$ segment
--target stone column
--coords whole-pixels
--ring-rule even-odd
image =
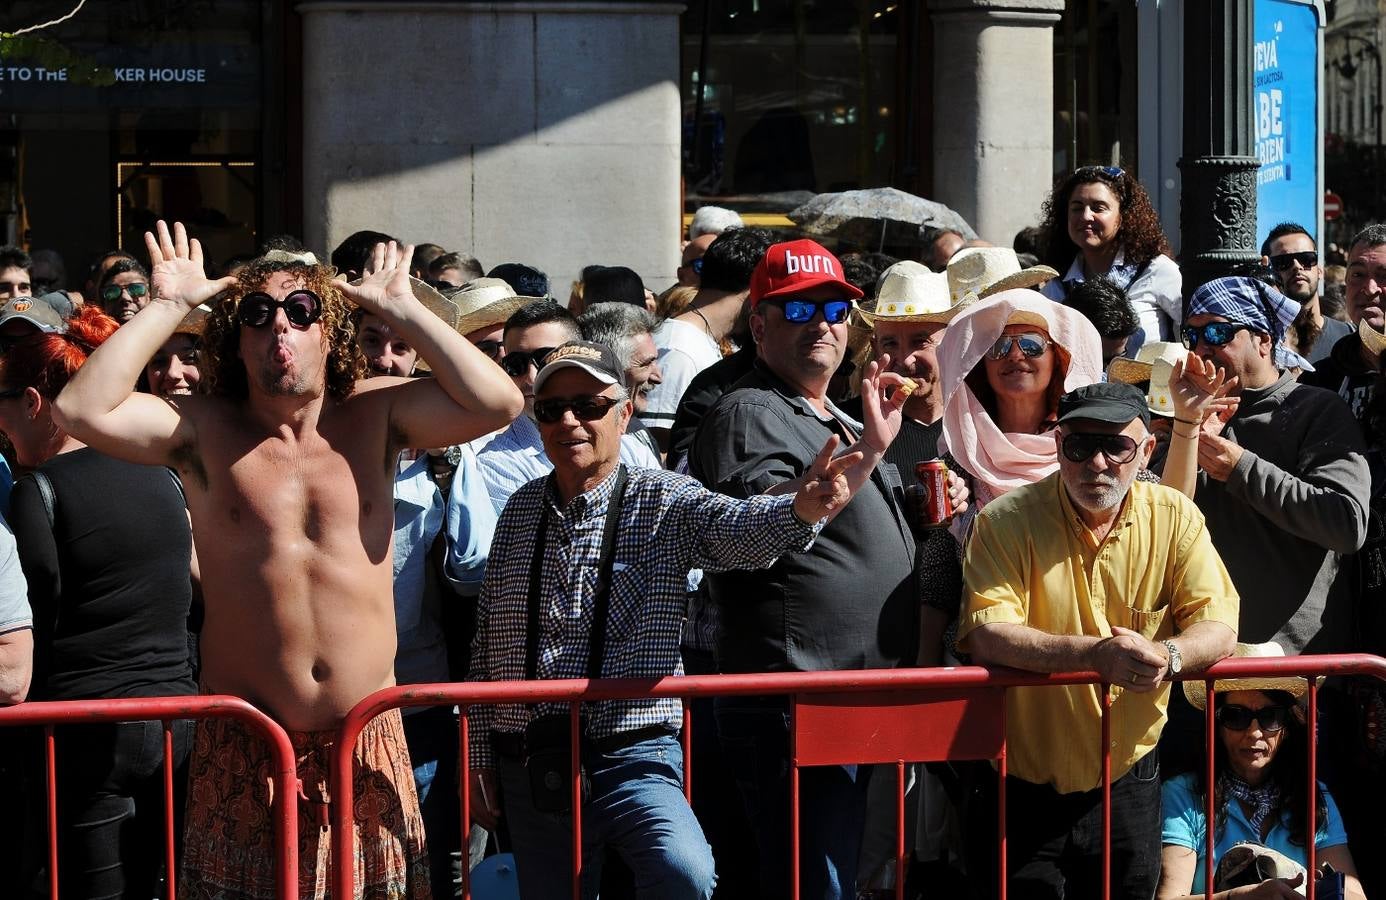
[[[1184,5],[1184,95],[1181,209],[1181,264],[1185,299],[1204,282],[1227,274],[1237,265],[1260,258],[1255,242],[1257,226],[1257,171],[1260,165],[1254,155],[1252,75],[1253,0],[1205,0]]]
[[[655,2],[446,2],[310,0],[296,6],[303,19],[304,228],[309,245],[329,250],[349,234],[367,228],[474,254],[486,269],[505,261],[530,262],[549,273],[553,294],[566,301],[569,284],[587,263],[628,265],[656,291],[673,282],[679,257],[680,110],[678,84],[680,4]]]
[[[934,18],[934,198],[962,214],[984,239],[1009,247],[1016,231],[1039,222],[1041,205],[1053,183],[1053,28],[1064,8],[1064,0],[930,0],[929,9]]]

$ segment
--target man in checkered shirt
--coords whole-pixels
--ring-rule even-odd
[[[686,475],[619,466],[619,441],[632,410],[620,365],[606,346],[576,340],[553,351],[535,380],[535,417],[554,473],[523,486],[511,498],[499,519],[482,590],[470,681],[587,677],[608,507],[617,506],[603,652],[593,671],[603,677],[651,678],[682,673],[679,646],[688,569],[765,568],[783,554],[808,549],[821,527],[844,507],[872,471],[857,448],[835,456],[839,439],[831,438],[803,478],[780,485],[774,494],[739,500],[711,492]],[[633,869],[639,897],[710,898],[715,878],[710,848],[682,793],[681,706],[677,700],[631,700],[587,704],[580,757],[591,786],[582,808],[584,890],[596,893],[604,846],[614,845]],[[567,704],[479,706],[472,711],[471,751],[474,818],[488,828],[503,814],[508,821],[523,898],[561,897],[568,891],[571,868],[571,813],[547,811],[554,794],[532,780],[541,748],[533,721],[558,712],[560,741],[566,747]],[[899,378],[881,373],[866,401],[878,415],[898,421],[900,399],[883,399]],[[571,793],[566,761],[557,767],[556,793]],[[537,585],[536,638],[529,639],[531,585]]]

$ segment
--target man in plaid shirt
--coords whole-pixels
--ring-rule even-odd
[[[574,341],[554,350],[535,379],[535,417],[554,473],[526,484],[513,495],[499,519],[482,590],[470,680],[504,680],[601,677],[651,678],[682,673],[679,642],[686,601],[686,574],[689,569],[765,568],[783,554],[805,550],[871,474],[858,448],[835,456],[838,438],[829,439],[807,474],[768,495],[739,500],[709,491],[692,479],[672,472],[619,466],[619,442],[632,410],[619,363],[605,345]],[[708,844],[682,793],[681,708],[676,700],[631,700],[587,704],[580,757],[590,786],[583,803],[584,893],[596,894],[604,845],[614,845],[633,869],[639,897],[710,897],[716,877]],[[522,897],[557,897],[567,892],[572,864],[569,813],[553,806],[571,791],[566,757],[550,767],[547,783],[542,762],[556,745],[567,746],[567,704],[480,706],[472,712],[473,817],[489,828],[503,813],[509,824]],[[873,374],[868,402],[876,414],[898,423],[900,399],[882,397],[900,379],[890,374]],[[546,720],[559,726],[541,743],[538,727]],[[608,509],[618,510],[606,555]],[[606,605],[605,629],[594,629],[598,608]],[[604,634],[599,654],[592,651],[591,639]]]

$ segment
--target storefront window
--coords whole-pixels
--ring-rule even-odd
[[[166,3],[114,0],[87,3],[70,19],[48,28],[0,42],[0,118],[13,167],[0,170],[0,238],[61,252],[73,283],[93,254],[109,247],[142,248],[141,233],[160,217],[189,223],[213,260],[254,249],[260,222],[262,47],[266,16],[264,4],[213,0]],[[55,3],[20,0],[9,5],[6,25],[33,24],[53,17]]]
[[[682,45],[683,142],[688,207],[714,202],[746,209],[788,209],[798,195],[892,184],[896,175],[898,110],[897,45],[905,0],[691,0],[683,17]]]
[[[1137,75],[1136,4],[1126,0],[1067,0],[1063,16],[1055,31],[1054,92],[1054,167],[1056,175],[1086,164],[1114,165],[1137,169],[1136,144]]]

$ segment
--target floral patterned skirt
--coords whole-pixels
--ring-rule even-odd
[[[270,809],[272,794],[270,759],[265,742],[233,719],[221,718],[199,723],[190,762],[184,850],[178,895],[189,900],[274,900],[274,881],[276,836]],[[355,750],[354,785],[356,900],[429,900],[429,877],[423,827],[399,710],[392,710],[374,719],[361,733]],[[337,732],[290,732],[301,789],[298,808],[299,888],[303,900],[328,898],[331,833],[328,819],[331,753]]]

